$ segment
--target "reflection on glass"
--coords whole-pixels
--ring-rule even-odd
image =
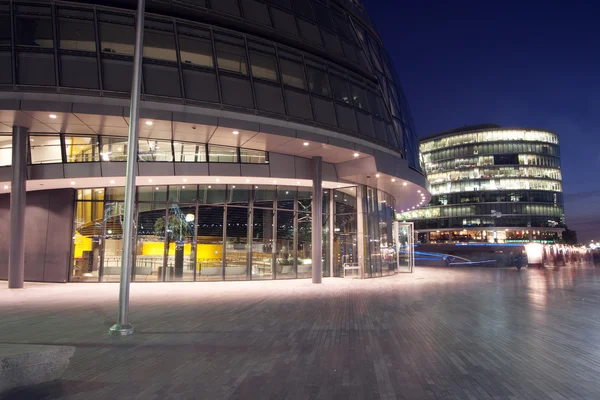
[[[241,149],[240,150],[241,163],[263,164],[268,163],[267,152],[259,150]]]
[[[172,235],[165,238],[166,230],[173,227],[176,221],[165,217],[165,204],[157,204],[155,208],[150,204],[144,203],[140,203],[138,207],[137,238],[136,248],[135,267],[133,272],[135,280],[149,280],[154,281],[173,280],[174,276],[174,267],[172,263],[168,263],[166,271],[163,267],[165,254],[165,239],[169,242]]]
[[[294,243],[294,212],[278,210],[277,213],[277,232],[276,257],[277,279],[283,279],[296,278]]]
[[[61,163],[62,161],[60,138],[58,135],[54,135],[34,136],[30,135],[30,141],[31,163],[36,164]]]
[[[16,37],[15,37],[17,45],[29,46],[43,48],[53,48],[54,41],[53,36],[52,19],[43,17],[18,15],[16,18]]]
[[[247,279],[247,265],[248,243],[248,208],[227,207],[227,228],[226,257],[226,271],[225,275],[227,280],[243,280]]]
[[[298,263],[297,268],[298,278],[308,278],[312,276],[312,221],[310,213],[298,213],[298,233],[297,246]]]
[[[177,60],[175,48],[175,40],[172,32],[164,32],[146,29],[145,28],[143,46],[144,44],[143,53],[143,57],[176,62]]]
[[[169,207],[169,212],[166,238],[168,247],[167,268],[173,268],[173,273],[170,280],[175,281],[194,281],[195,258],[194,233],[196,229],[195,212],[195,205],[171,204]]]
[[[97,136],[65,136],[65,141],[67,162],[96,162],[100,160],[99,156],[98,141]]]
[[[245,51],[244,47],[218,42],[215,43],[217,54],[217,60],[219,69],[247,75],[247,68]]]
[[[173,162],[173,155],[171,146],[171,142],[167,141],[161,141],[149,139],[140,139],[138,143],[138,161],[155,162]]]
[[[207,162],[206,153],[206,147],[204,144],[192,143],[178,142],[174,142],[173,145],[175,153],[175,162]]]
[[[111,281],[120,281],[122,248],[122,238],[123,220],[124,204],[119,202],[106,202],[104,209],[103,253],[102,274],[102,280],[106,282]]]
[[[197,275],[196,279],[205,281],[210,280],[223,280],[223,275],[222,263],[223,259],[223,223],[224,207],[220,206],[216,207],[210,206],[200,206],[198,212],[197,235],[196,257],[197,263]]]
[[[94,25],[93,21],[66,19],[61,18],[59,20],[59,37],[60,35],[59,48],[64,49],[96,52],[96,45],[94,31]]]
[[[127,161],[127,138],[123,137],[109,137],[103,136],[101,139],[102,149],[101,154],[101,160],[106,162],[110,161],[117,162],[122,162]]]
[[[211,42],[206,39],[197,38],[189,36],[179,36],[180,56],[182,64],[194,65],[211,68],[214,68],[213,59],[213,55]]]
[[[99,22],[101,47],[102,52],[133,56],[135,40],[135,30],[133,26],[103,22]]]
[[[273,261],[273,211],[268,209],[254,209],[253,216],[253,223],[252,230],[253,234],[252,247],[252,279],[271,279],[273,274],[272,259]]]
[[[75,211],[73,245],[73,250],[72,281],[98,281],[99,277],[99,268],[101,257],[101,241],[103,225],[103,220],[102,218],[104,205],[102,201],[95,202],[89,201],[77,201]],[[78,195],[78,200],[84,197],[81,191]],[[88,198],[92,198],[92,190],[89,190]]]
[[[357,238],[356,234],[357,230],[357,216],[355,212],[354,214],[335,215],[333,252],[334,252],[334,264],[333,276],[343,277],[343,265],[345,264],[354,265],[358,263],[358,257]]]

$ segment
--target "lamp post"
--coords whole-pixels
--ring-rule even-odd
[[[137,162],[139,119],[139,105],[141,81],[141,67],[143,51],[144,16],[145,0],[138,0],[136,20],[136,33],[132,84],[130,108],[130,119],[128,139],[128,156],[127,161],[123,232],[123,247],[122,251],[118,317],[117,323],[110,328],[109,333],[116,335],[133,335],[134,328],[128,321],[131,270],[133,226],[136,174],[135,170]]]

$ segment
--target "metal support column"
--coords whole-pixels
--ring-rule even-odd
[[[12,176],[10,202],[10,244],[9,253],[8,288],[23,288],[24,282],[25,222],[26,190],[27,139],[28,137],[28,128],[20,126],[13,126],[12,135]]]
[[[312,157],[313,179],[312,217],[312,274],[312,282],[319,285],[322,281],[322,214],[323,205],[322,202],[323,198],[322,181],[322,157]]]
[[[118,322],[110,328],[109,333],[117,335],[131,335],[134,331],[133,327],[128,321],[132,247],[134,209],[136,180],[136,170],[138,149],[139,107],[141,80],[141,69],[143,49],[144,21],[145,0],[138,0],[136,19],[136,34],[133,73],[130,109],[130,119],[128,141],[128,156],[127,160],[124,214],[123,243],[119,299]]]

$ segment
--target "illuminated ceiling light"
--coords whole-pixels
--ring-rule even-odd
[[[396,179],[394,178],[391,179],[392,182],[396,182]]]
[[[285,194],[288,195],[289,193],[289,191],[286,191]]]
[[[407,182],[403,182],[403,186],[407,186]]]
[[[309,146],[309,142],[305,142],[304,141],[303,146]]]
[[[185,217],[186,222],[193,222],[195,219],[195,215],[193,214],[187,214]]]
[[[58,118],[57,117],[57,115],[53,114],[49,114],[49,118],[54,119]]]
[[[71,185],[75,185],[77,183],[75,181],[71,181],[70,183]]]
[[[278,182],[275,180],[272,182],[275,184]]]
[[[8,185],[4,185],[4,189],[6,190],[10,187]]]
[[[376,173],[376,178],[379,178],[380,176],[379,172],[377,175]]]
[[[147,120],[149,121],[144,122],[147,124],[145,125],[152,126],[153,125],[153,121]]]
[[[159,190],[159,187],[156,187],[155,190]]]
[[[148,182],[151,183],[152,183],[152,179],[148,179]]]
[[[187,178],[185,178],[184,177],[183,182],[187,182]]]
[[[235,130],[232,132],[234,135],[238,135],[239,133],[239,131]]]
[[[255,189],[258,189],[258,186],[255,186]]]
[[[115,181],[114,180],[110,180],[110,184],[115,184]]]
[[[299,181],[297,181],[297,185],[300,185],[302,183]]]
[[[231,187],[235,189],[236,186],[234,185]]]
[[[359,157],[360,154],[355,152],[353,155],[355,157]]]
[[[416,191],[419,193],[421,193],[421,190]]]
[[[216,182],[219,182],[221,180],[218,178],[216,178]]]
[[[246,179],[246,183],[250,182],[250,180],[248,179]]]
[[[208,185],[209,190],[211,187],[211,185]]]
[[[182,186],[182,189],[185,189],[185,186]]]
[[[337,188],[341,188],[341,185],[337,185]]]

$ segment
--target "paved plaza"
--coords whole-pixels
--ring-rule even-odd
[[[580,265],[549,269],[469,269],[417,268],[414,273],[367,280],[329,278],[321,285],[312,285],[309,280],[250,282],[182,283],[134,283],[131,290],[131,320],[137,332],[131,337],[110,337],[107,330],[116,320],[118,284],[27,284],[25,290],[8,290],[6,282],[0,282],[0,343],[61,344],[76,346],[76,352],[62,382],[4,395],[11,398],[130,399],[550,399],[600,399],[600,268]]]

